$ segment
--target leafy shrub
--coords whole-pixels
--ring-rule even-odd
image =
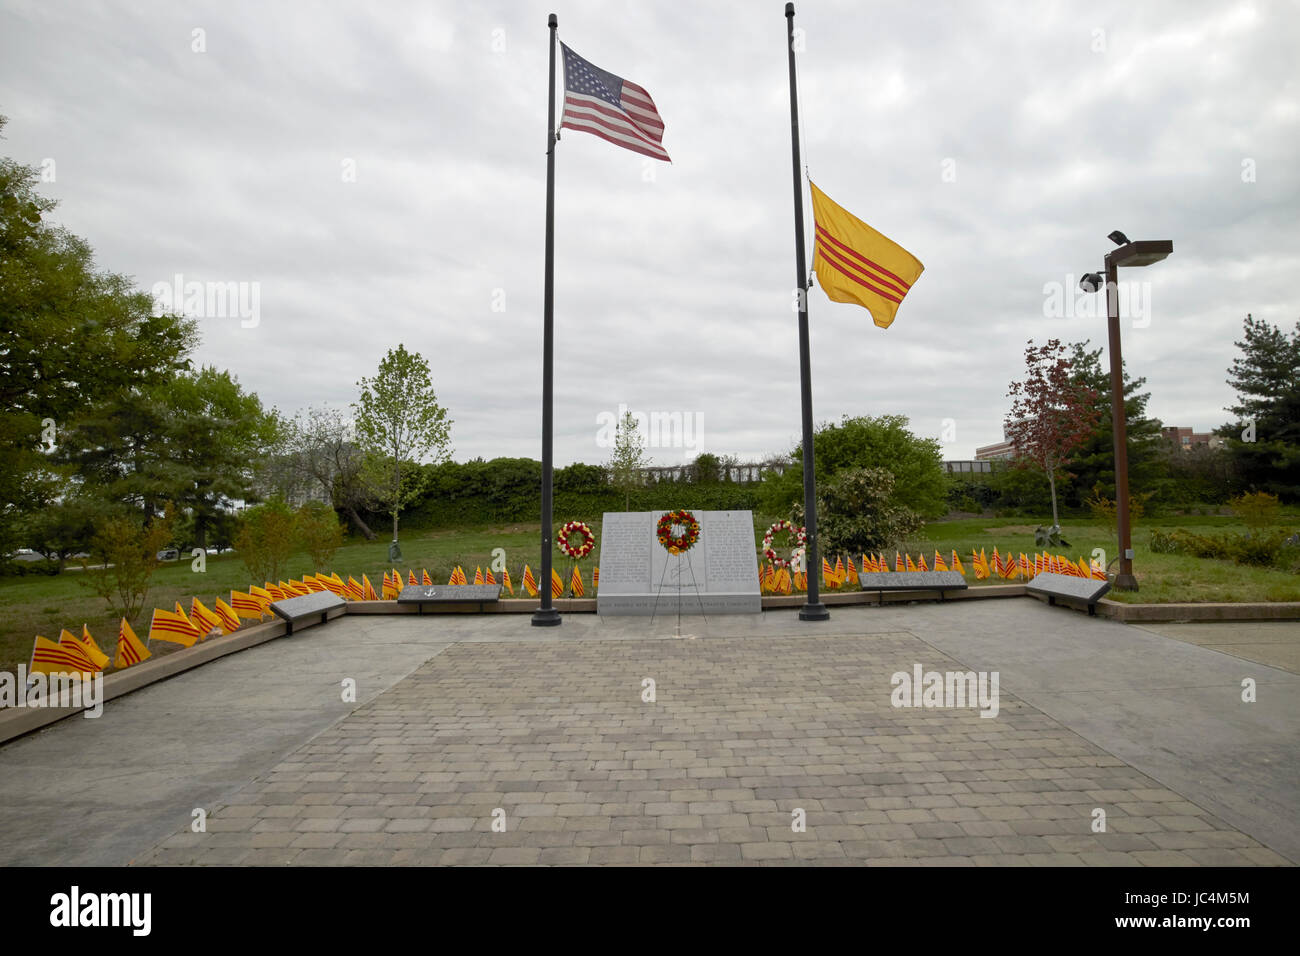
[[[1280,503],[1276,496],[1263,492],[1243,494],[1229,501],[1233,514],[1241,519],[1249,530],[1258,531],[1265,527],[1277,524],[1280,516]]]
[[[920,516],[912,509],[891,503],[895,479],[891,472],[883,468],[850,468],[842,470],[818,488],[817,498],[819,534],[822,554],[842,553],[858,553],[888,549],[901,539],[918,531],[923,523]],[[803,524],[803,508],[798,504],[792,512],[795,524]]]
[[[344,530],[333,508],[321,502],[313,501],[304,504],[295,515],[295,528],[298,540],[309,555],[316,571],[323,571],[344,540]]]
[[[154,519],[147,525],[134,518],[123,516],[109,517],[100,521],[91,543],[91,555],[100,563],[98,568],[84,571],[81,581],[106,600],[114,615],[134,619],[142,609],[150,588],[152,577],[159,564],[157,553],[172,539],[174,514],[169,503],[163,517]]]
[[[244,513],[235,546],[243,563],[254,579],[274,582],[279,580],[295,548],[295,516],[283,499],[273,498],[265,503],[249,509]]]

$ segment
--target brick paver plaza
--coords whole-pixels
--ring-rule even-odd
[[[890,678],[895,671],[969,669],[906,630],[847,635],[839,624],[856,618],[842,609],[831,624],[796,634],[637,639],[625,633],[647,624],[627,624],[617,639],[572,639],[577,621],[566,621],[566,638],[453,643],[226,798],[209,816],[205,834],[185,826],[134,861],[138,864],[573,864],[744,863],[1002,865],[1276,864],[1288,862],[1277,853],[1016,697],[1003,685],[998,716],[984,719],[976,709],[894,708]],[[1036,610],[1079,628],[1101,624],[1067,612]],[[1106,810],[1106,832],[1092,832],[1094,809]],[[524,638],[539,638],[518,618],[509,624]],[[807,816],[803,833],[791,826],[797,808]],[[654,680],[655,701],[642,700],[646,678]]]
[[[1300,677],[1287,665],[1300,641],[1297,623],[1161,633],[1018,598],[834,609],[829,623],[801,623],[793,611],[683,621],[568,615],[560,628],[532,628],[523,615],[349,616],[230,655],[107,703],[98,719],[73,717],[0,746],[0,865],[377,864],[1286,865],[1300,858]],[[999,672],[997,717],[981,717],[978,707],[893,707],[891,676],[922,670]],[[1242,681],[1254,681],[1258,700],[1243,703]],[[1093,832],[1097,810],[1105,812],[1105,832]],[[1233,654],[1236,628],[1249,651]]]

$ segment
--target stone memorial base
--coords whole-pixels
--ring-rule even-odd
[[[695,511],[701,536],[691,550],[680,556],[671,555],[656,541],[655,526],[663,512],[604,513],[600,551],[600,583],[597,593],[597,613],[605,615],[745,614],[762,612],[752,514],[748,511]]]

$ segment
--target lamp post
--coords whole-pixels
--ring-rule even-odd
[[[1108,236],[1119,247],[1106,254],[1104,261],[1108,324],[1108,347],[1110,362],[1111,393],[1118,536],[1120,565],[1114,585],[1117,590],[1139,590],[1133,571],[1133,552],[1131,541],[1127,447],[1118,298],[1118,271],[1120,267],[1142,267],[1162,260],[1172,253],[1173,243],[1169,240],[1131,241],[1121,232],[1115,231]],[[1083,276],[1080,285],[1085,291],[1095,292],[1100,288],[1102,279],[1096,272]]]

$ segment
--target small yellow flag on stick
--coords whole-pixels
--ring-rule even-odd
[[[922,263],[906,250],[833,202],[810,181],[815,224],[815,242],[813,264],[819,284],[832,301],[861,305],[870,312],[876,325],[885,329],[891,324],[902,301],[924,269]]]
[[[29,673],[43,673],[48,674],[65,673],[90,676],[98,670],[84,653],[63,643],[57,643],[39,635],[35,639],[34,649],[29,667]]]
[[[152,656],[151,653],[139,639],[130,625],[126,618],[122,618],[119,627],[119,636],[116,655],[116,667],[120,669],[140,662]]]
[[[83,649],[86,654],[101,670],[109,664],[109,658],[102,650],[94,640],[88,629],[88,625],[83,623],[83,634],[79,642],[83,645]]]

